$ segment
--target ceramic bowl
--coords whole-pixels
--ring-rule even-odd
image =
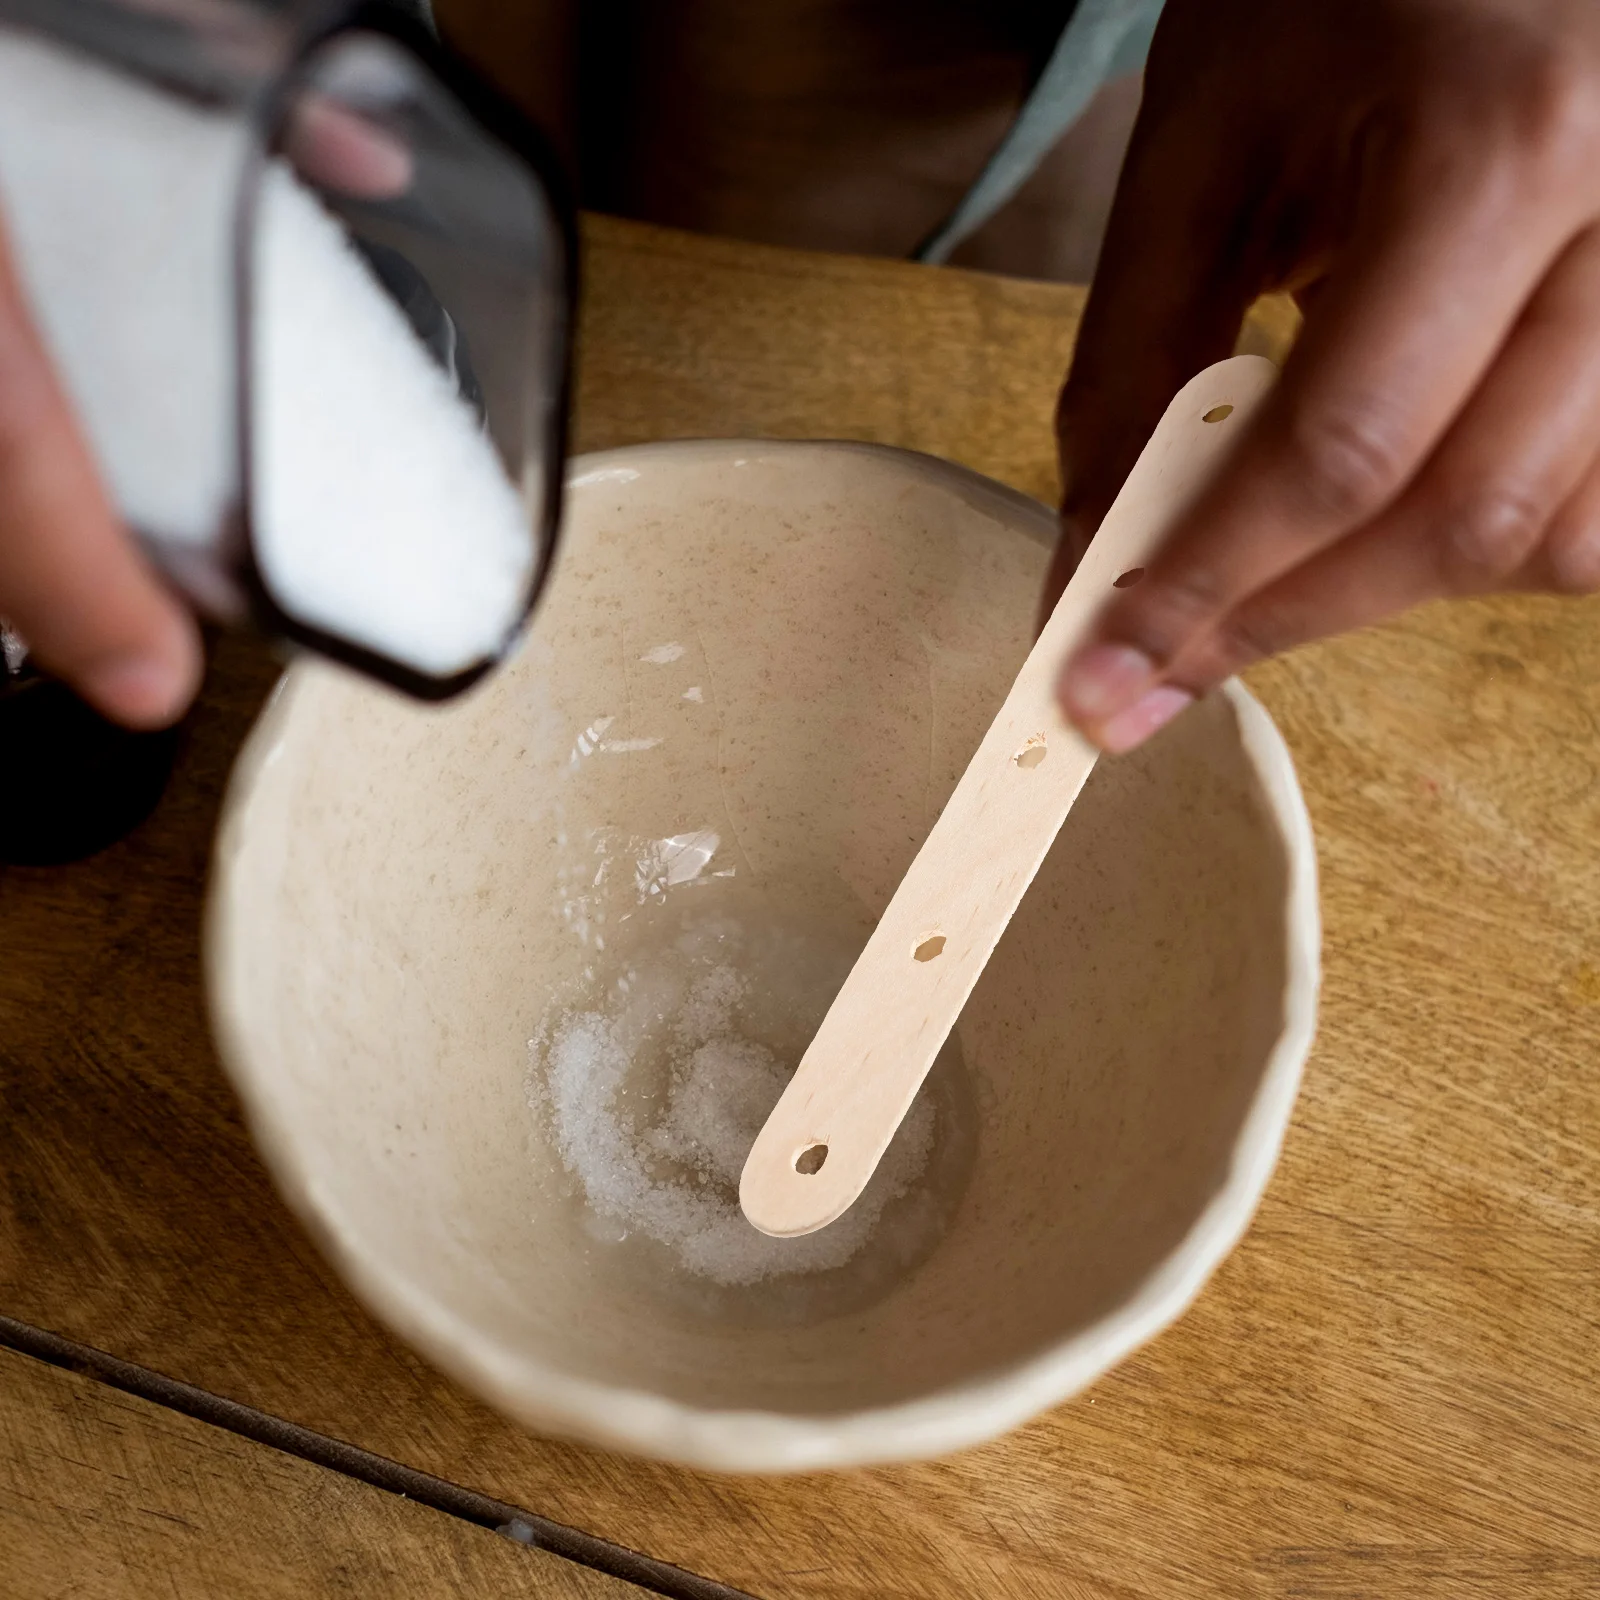
[[[728,1070],[794,1059],[941,807],[1025,655],[1054,526],[1046,508],[956,466],[861,445],[709,442],[630,448],[575,462],[562,565],[525,649],[464,702],[428,709],[309,660],[289,671],[238,763],[218,840],[208,930],[209,984],[221,1054],[279,1188],[371,1310],[445,1369],[526,1425],[706,1468],[792,1471],[933,1455],[984,1440],[1071,1396],[1178,1317],[1244,1231],[1277,1157],[1313,1032],[1319,937],[1311,834],[1287,750],[1256,700],[1229,683],[1134,756],[1101,762],[975,992],[863,1215],[816,1234],[804,1258],[741,1222],[713,1144],[753,1133],[750,1082],[710,1078],[685,1102],[706,1037],[744,1029]],[[725,984],[710,1023],[694,1009]]]

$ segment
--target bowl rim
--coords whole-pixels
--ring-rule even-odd
[[[1190,1224],[1183,1238],[1122,1306],[1024,1360],[912,1400],[846,1412],[806,1416],[751,1410],[711,1410],[634,1388],[575,1376],[483,1333],[422,1287],[371,1259],[332,1196],[302,1161],[296,1140],[274,1100],[272,1061],[260,1057],[237,1020],[250,965],[242,950],[233,883],[260,777],[276,757],[313,672],[297,661],[281,677],[242,748],[228,782],[213,851],[202,935],[207,1005],[223,1068],[242,1105],[248,1129],[281,1196],[364,1306],[444,1371],[529,1428],[700,1469],[748,1473],[800,1472],[930,1458],[985,1443],[1081,1392],[1181,1317],[1247,1229],[1281,1150],[1316,1026],[1321,936],[1316,854],[1310,820],[1287,745],[1266,710],[1236,678],[1222,685],[1271,818],[1282,836],[1289,871],[1283,913],[1286,961],[1283,1024],[1236,1139],[1228,1177]],[[1049,544],[1056,517],[1044,504],[957,464],[895,447],[846,441],[781,441],[732,439],[629,446],[577,456],[568,465],[573,488],[655,458],[715,460],[844,448],[902,461],[964,495],[1003,508]]]

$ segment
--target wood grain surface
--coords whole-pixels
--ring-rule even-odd
[[[284,1213],[251,1150],[205,1034],[196,931],[209,832],[228,759],[271,675],[263,653],[236,640],[221,647],[172,792],[149,824],[99,859],[65,870],[0,873],[0,1310],[776,1600],[951,1596],[1364,1600],[1571,1600],[1600,1593],[1600,602],[1519,599],[1430,609],[1396,625],[1303,651],[1250,677],[1293,747],[1319,837],[1327,934],[1323,1025],[1282,1162],[1253,1230],[1183,1322],[1080,1399],[989,1447],[936,1463],[793,1481],[720,1479],[541,1440],[501,1421],[373,1326]],[[1082,297],[1070,290],[726,245],[607,223],[592,229],[579,439],[589,446],[692,433],[856,434],[945,453],[1038,493],[1051,484],[1049,412]]]
[[[328,1470],[10,1351],[0,1350],[0,1591],[10,1600],[282,1600],[337,1595],[359,1600],[431,1600],[454,1595],[524,1596],[540,1600],[645,1600],[644,1591]]]

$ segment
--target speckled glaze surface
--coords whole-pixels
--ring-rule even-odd
[[[1143,753],[1100,765],[963,1014],[957,1031],[975,1115],[973,1160],[945,1232],[925,1259],[850,1311],[773,1320],[672,1296],[597,1238],[528,1093],[529,1042],[551,997],[606,957],[596,918],[645,894],[644,870],[589,884],[597,851],[648,860],[651,842],[707,833],[748,905],[855,922],[864,934],[893,891],[1025,656],[1054,523],[1046,508],[954,466],[877,446],[733,442],[636,447],[576,461],[561,565],[526,648],[499,674],[454,706],[426,709],[311,661],[290,670],[240,758],[217,844],[207,943],[212,1012],[224,1060],[279,1187],[368,1306],[440,1365],[527,1425],[698,1466],[737,1471],[798,1470],[933,1455],[986,1439],[1069,1397],[1180,1315],[1246,1227],[1278,1153],[1314,1027],[1319,941],[1313,844],[1290,759],[1264,711],[1235,683],[1195,708]]]

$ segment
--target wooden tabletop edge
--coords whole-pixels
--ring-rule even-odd
[[[78,1375],[431,1508],[673,1600],[755,1600],[746,1593],[565,1524],[403,1464],[0,1313],[0,1346]]]

